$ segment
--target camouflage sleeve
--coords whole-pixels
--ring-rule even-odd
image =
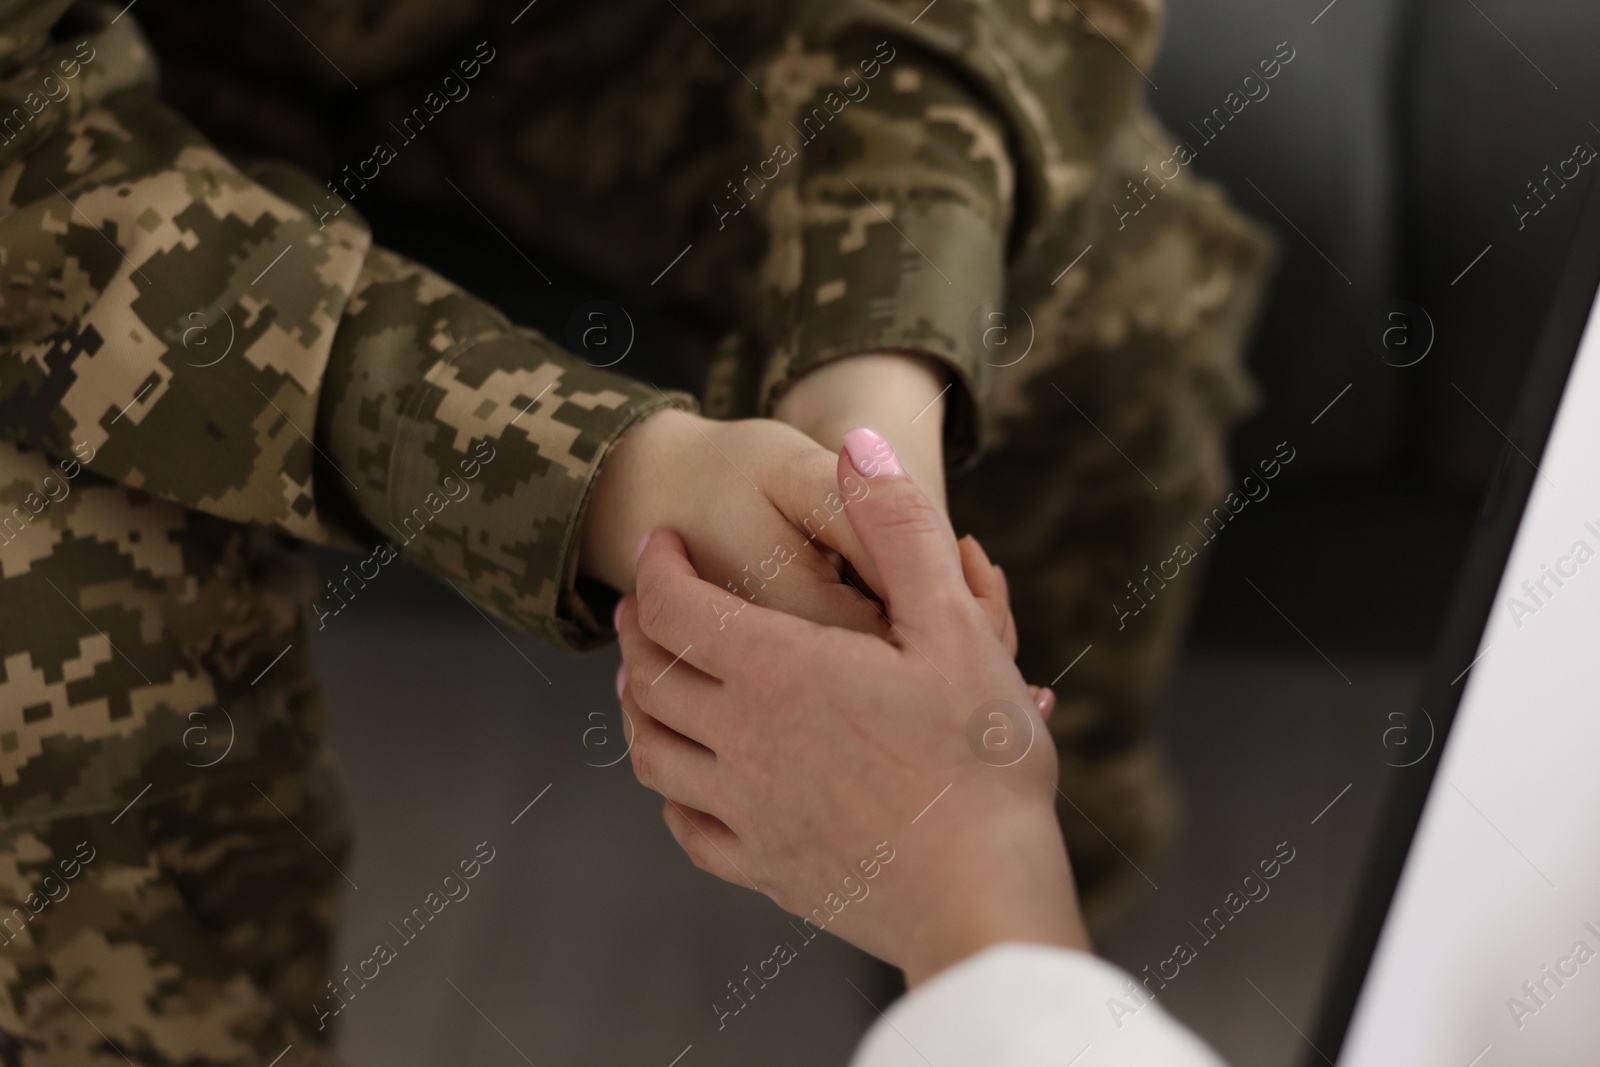
[[[582,645],[608,635],[575,593],[577,527],[588,488],[607,449],[640,415],[674,401],[657,390],[589,367],[436,276],[371,246],[368,230],[352,212],[314,218],[297,205],[316,201],[314,182],[288,167],[242,173],[152,97],[150,55],[130,21],[95,8],[80,33],[32,52],[4,84],[4,98],[25,101],[21,131],[0,149],[0,248],[7,280],[0,309],[0,433],[93,473],[234,522],[272,525],[295,537],[373,550],[357,570],[386,564],[399,550],[515,624],[559,643]]]
[[[1082,6],[1007,0],[909,0],[887,12],[873,4],[822,3],[827,15],[793,36],[760,68],[766,107],[759,124],[772,155],[745,169],[722,196],[718,223],[749,208],[761,215],[772,238],[762,272],[769,357],[761,390],[764,411],[796,377],[829,360],[863,350],[912,350],[939,356],[957,383],[947,404],[946,443],[949,460],[958,464],[978,447],[976,409],[986,395],[990,367],[979,339],[987,312],[1004,308],[1007,271],[1042,242],[1044,230],[1080,225],[1093,174],[1103,169],[1112,133],[1128,121],[1141,63],[1150,60],[1157,28],[1153,10],[1141,0],[1086,0]]]
[[[402,549],[408,557],[507,620],[564,647],[587,648],[612,638],[611,626],[577,591],[577,535],[587,494],[607,450],[637,419],[670,404],[692,407],[688,398],[589,366],[531,330],[511,328],[493,309],[433,273],[376,247],[368,252],[333,343],[316,425],[335,477],[382,541],[356,568],[369,576]],[[317,612],[342,602],[336,589]]]
[[[792,48],[782,52],[764,69],[771,109],[762,122],[773,152],[740,175],[717,205],[721,225],[748,209],[760,214],[769,237],[761,298],[766,360],[758,404],[766,414],[793,381],[829,361],[865,351],[908,351],[935,356],[945,364],[956,386],[947,397],[945,432],[948,459],[959,463],[976,449],[977,405],[987,386],[986,368],[966,339],[968,321],[980,306],[1003,298],[1007,235],[1013,208],[1013,169],[998,113],[934,56],[880,34],[853,33],[820,49]],[[779,188],[762,189],[769,177]]]
[[[337,178],[342,193],[449,205],[469,215],[463,195],[508,229],[625,294],[689,311],[723,343],[695,369],[713,415],[764,415],[796,378],[838,357],[882,349],[924,352],[947,363],[954,383],[947,405],[946,454],[957,462],[977,449],[977,411],[992,409],[981,327],[1009,295],[1008,281],[1085,233],[1085,198],[1109,170],[1112,135],[1129,126],[1157,36],[1157,0],[800,0],[778,5],[735,0],[611,0],[603,5],[533,6],[522,0],[426,0],[376,7],[351,0],[280,0],[221,7],[140,9],[166,45],[167,91],[217,134],[302,159],[323,174],[348,174],[352,140],[404,153],[407,161],[373,184]],[[328,55],[303,47],[276,8],[283,7]],[[335,71],[347,69],[363,90],[350,90]]]

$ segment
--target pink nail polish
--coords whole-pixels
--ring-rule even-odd
[[[619,599],[614,609],[613,616],[613,629],[620,631],[620,621],[623,609],[624,599]]]
[[[652,531],[646,531],[641,537],[636,548],[636,559],[641,556],[647,545],[650,539]]]
[[[627,687],[628,677],[628,673],[626,665],[619,666],[616,678],[616,687],[617,697],[619,701],[623,698],[624,693]]]
[[[1035,699],[1036,706],[1041,714],[1048,717],[1054,707],[1056,700],[1055,695],[1050,687],[1041,687]]]
[[[844,435],[843,440],[845,450],[856,470],[865,477],[903,477],[905,472],[887,439],[872,429],[863,427],[851,430]]]

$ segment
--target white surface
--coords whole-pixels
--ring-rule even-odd
[[[1487,628],[1418,830],[1340,1059],[1340,1067],[1482,1067],[1586,1065],[1600,1064],[1600,707],[1600,317],[1593,310]],[[1549,579],[1538,604],[1522,590],[1582,541],[1595,556],[1580,566],[1569,557],[1561,587]],[[1540,970],[1565,958],[1569,976],[1559,986]],[[1543,978],[1550,996],[1529,997],[1522,983]],[[1571,955],[1580,941],[1596,956],[1580,966]],[[1538,1012],[1514,1018],[1512,997]]]
[[[1009,944],[993,947],[944,971],[899,1001],[867,1034],[851,1067],[1201,1067],[1224,1067],[1221,1061],[1190,1031],[1173,1020],[1156,1002],[1136,996],[1134,980],[1125,972],[1086,953],[1038,945]],[[1107,1011],[1110,1003],[1126,1005],[1126,1013]]]

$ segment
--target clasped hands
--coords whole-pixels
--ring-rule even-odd
[[[1048,692],[1029,689],[1017,670],[1004,578],[971,538],[957,542],[942,511],[884,437],[864,429],[839,434],[845,447],[836,455],[770,421],[700,424],[680,412],[653,415],[617,447],[675,448],[673,423],[722,453],[739,484],[715,475],[693,484],[672,509],[682,521],[647,522],[633,561],[606,560],[614,586],[637,589],[620,602],[616,617],[624,659],[617,692],[632,725],[631,757],[639,781],[664,796],[664,818],[678,843],[701,869],[764,893],[787,910],[902,968],[913,985],[981,949],[1006,940],[1088,948],[1053,807],[1057,758],[1041,717],[1050,711]],[[1003,761],[983,758],[982,738],[994,727],[1011,731],[1018,755]],[[663,504],[633,500],[641,517]]]

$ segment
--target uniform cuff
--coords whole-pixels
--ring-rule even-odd
[[[610,625],[578,589],[578,537],[590,488],[609,449],[643,416],[670,405],[694,410],[693,399],[587,366],[531,331],[517,331],[477,344],[430,372],[418,409],[401,422],[389,483],[387,528],[379,531],[417,562],[499,617],[560,647],[582,651],[612,639]]]
[[[944,444],[947,463],[956,466],[971,458],[979,448],[979,406],[987,388],[989,366],[969,335],[984,306],[997,307],[1004,290],[1004,236],[983,216],[960,202],[928,200],[890,205],[893,226],[868,226],[852,235],[847,224],[807,226],[803,239],[803,263],[791,359],[772,363],[761,390],[761,412],[770,414],[779,397],[801,376],[833,360],[868,352],[905,352],[930,355],[946,367],[952,383],[945,405]]]

